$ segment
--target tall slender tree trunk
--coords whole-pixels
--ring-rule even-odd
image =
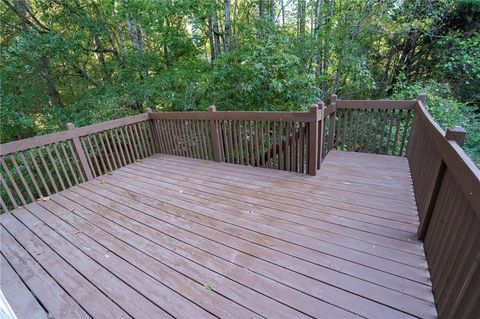
[[[305,65],[306,57],[305,36],[305,30],[306,22],[305,24],[306,14],[305,6],[306,4],[306,0],[298,0],[297,14],[298,28],[298,39],[301,58],[303,62],[304,66]]]
[[[60,94],[55,85],[53,81],[50,69],[48,56],[42,55],[38,62],[40,74],[42,81],[43,81],[46,93],[48,95],[51,105],[59,106],[64,107]]]
[[[259,11],[260,17],[261,19],[265,19],[266,13],[266,9],[265,0],[259,0]]]
[[[214,43],[215,57],[219,57],[221,54],[221,47],[220,36],[218,19],[218,15],[215,7],[213,10],[213,15],[212,19],[213,27]]]
[[[270,0],[270,19],[273,25],[274,23],[275,25],[275,0]]]
[[[210,58],[212,65],[214,62],[216,57],[215,54],[214,40],[213,29],[213,25],[212,20],[210,17],[208,20],[209,27],[208,30],[209,43],[210,47]]]
[[[281,11],[282,21],[282,27],[285,26],[285,13],[284,0],[280,0]]]
[[[224,50],[225,52],[229,52],[231,48],[231,38],[230,40],[231,32],[231,26],[230,15],[231,1],[229,0],[225,0],[225,23],[224,42]]]

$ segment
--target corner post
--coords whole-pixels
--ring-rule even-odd
[[[74,149],[77,154],[80,164],[81,169],[82,169],[87,181],[91,180],[94,178],[90,167],[87,160],[85,152],[80,141],[80,138],[77,136],[73,136],[72,139]],[[75,128],[74,124],[72,123],[67,123],[66,127],[68,131],[69,130],[74,130]]]
[[[156,153],[161,153],[160,141],[159,140],[160,137],[158,133],[157,128],[155,124],[155,120],[151,117],[152,109],[150,108],[146,108],[144,112],[148,114],[148,116],[149,134],[149,136],[153,145],[154,151]]]
[[[332,112],[329,116],[329,126],[328,145],[328,149],[330,152],[333,148],[334,142],[335,126],[336,106],[337,99],[337,95],[333,94],[332,94],[330,98],[330,105],[333,107]]]
[[[310,114],[311,118],[309,122],[309,126],[308,149],[308,174],[314,176],[316,175],[317,168],[318,150],[318,135],[319,131],[318,118],[318,105],[314,104],[316,105],[311,106],[309,114]]]
[[[219,162],[223,161],[222,160],[220,142],[219,129],[218,125],[218,121],[212,118],[210,121],[211,137],[213,156],[214,161]],[[208,107],[208,112],[216,112],[216,107],[213,105]]]
[[[466,131],[463,127],[457,126],[453,126],[447,130],[446,135],[445,133],[445,138],[450,141],[454,141],[461,147],[463,147],[466,135]]]
[[[406,156],[410,163],[410,159],[411,149],[415,145],[417,136],[417,128],[419,124],[419,117],[413,113],[414,115],[411,127],[410,134],[407,138],[408,138],[408,141],[406,147]],[[417,101],[415,109],[418,107],[419,103],[424,104],[426,100],[426,94],[424,93],[419,93],[417,96],[416,101]]]
[[[428,195],[427,201],[425,207],[425,215],[418,228],[417,236],[419,240],[424,240],[428,229],[434,208],[437,201],[441,186],[444,178],[446,167],[445,163],[442,159],[435,173],[435,179],[434,184],[432,191]],[[466,134],[466,130],[459,126],[453,126],[446,131],[445,138],[449,141],[454,141],[461,147],[463,146]]]

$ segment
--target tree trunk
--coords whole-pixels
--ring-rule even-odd
[[[270,17],[272,24],[275,24],[275,0],[270,0]]]
[[[285,13],[284,0],[280,0],[281,11],[282,21],[282,27],[285,26]]]
[[[265,0],[259,0],[259,11],[260,17],[261,19],[265,19],[266,13],[266,9]]]
[[[210,50],[210,59],[212,64],[214,63],[215,57],[215,49],[214,44],[213,27],[212,20],[210,17],[208,20],[209,27],[208,31]]]
[[[300,53],[301,58],[304,65],[306,64],[306,58],[305,37],[305,18],[306,20],[305,8],[306,0],[298,0],[297,16],[298,26],[298,38]]]
[[[51,105],[59,106],[64,108],[64,105],[62,101],[59,93],[56,87],[53,82],[51,72],[50,74],[49,59],[44,55],[42,55],[39,61],[39,72],[45,88],[46,94],[48,95]]]
[[[142,52],[144,51],[143,37],[141,29],[137,22],[130,19],[127,14],[127,24],[129,35],[135,49]]]
[[[215,57],[217,57],[221,55],[221,50],[220,35],[218,21],[218,17],[217,13],[216,8],[214,8],[213,13],[213,27],[214,39],[214,43]]]
[[[231,47],[230,36],[230,28],[231,24],[230,19],[230,13],[231,1],[229,0],[225,0],[225,27],[224,46],[224,50],[225,52],[229,52]]]

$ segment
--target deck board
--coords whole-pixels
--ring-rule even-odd
[[[2,255],[47,311],[60,319],[69,310],[77,317],[132,317],[261,318],[434,318],[436,314],[423,246],[415,237],[418,221],[407,160],[397,157],[334,151],[328,154],[317,176],[313,177],[294,173],[157,154],[91,181],[50,196],[48,200],[33,203],[2,216]],[[52,289],[47,295],[40,292],[44,289]]]

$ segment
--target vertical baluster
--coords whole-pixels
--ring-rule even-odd
[[[114,142],[115,147],[118,151],[118,155],[119,154],[122,161],[122,164],[119,166],[124,166],[128,164],[125,157],[123,143],[121,139],[119,133],[118,135],[119,129],[114,129],[115,143]]]
[[[83,180],[89,180],[93,179],[92,169],[94,169],[89,161],[89,157],[88,160],[85,153],[85,146],[82,147],[82,144],[78,135],[74,135],[71,140],[73,144],[69,144],[74,159],[76,164],[79,168],[79,172]],[[66,127],[70,131],[75,131],[75,126],[71,123],[67,123]],[[78,161],[76,160],[78,156]]]
[[[23,205],[26,205],[26,201],[18,186],[15,181],[10,172],[10,170],[7,165],[3,158],[3,157],[0,156],[0,161],[1,165],[5,171],[6,174],[16,193],[20,200]],[[1,176],[1,172],[0,174]]]
[[[20,179],[27,193],[30,198],[30,200],[32,203],[35,199],[30,189],[30,188],[26,182],[26,181],[16,161],[14,156],[11,153],[9,157]]]
[[[389,122],[389,130],[388,135],[385,146],[385,154],[388,154],[388,151],[393,129],[395,116],[396,111],[397,110],[393,109],[391,110],[391,114]]]
[[[109,156],[111,158],[111,162],[114,170],[117,170],[118,168],[115,157],[115,155],[111,146],[110,139],[109,140],[109,135],[106,130],[104,133],[103,131],[103,138],[105,139],[105,143],[107,147]],[[109,131],[110,133],[112,132],[110,131]]]
[[[7,212],[9,211],[6,205],[1,197],[0,198],[0,206],[3,210],[3,212]]]
[[[42,164],[52,185],[54,189],[55,193],[58,192],[58,189],[56,184],[51,174],[50,169],[47,164],[45,160],[41,151],[41,148],[38,148],[36,149],[38,153]]]
[[[271,144],[270,125],[270,121],[267,121],[267,126],[266,130],[267,134],[266,138],[267,140],[267,166],[268,168],[272,168],[271,161]]]
[[[239,119],[237,122],[236,120],[237,132],[237,138],[239,150],[239,155],[240,164],[242,165],[246,164],[244,162],[244,158],[243,143],[241,127],[242,127],[241,122]]]
[[[250,160],[249,148],[249,144],[247,128],[247,122],[245,121],[243,121],[244,134],[245,148],[245,157],[246,165],[251,165]]]
[[[411,110],[408,110],[407,112],[407,116],[405,121],[403,133],[402,135],[400,149],[398,155],[401,156],[403,155],[403,151],[407,136],[407,132],[409,127],[411,114]]]
[[[9,199],[12,204],[14,208],[18,208],[18,205],[11,191],[3,177],[3,173],[2,175],[0,171],[0,182],[5,190]],[[8,211],[7,208],[6,211]]]
[[[391,151],[391,155],[395,155],[398,142],[398,141],[400,126],[403,116],[403,109],[400,109],[399,112],[395,129],[395,134],[393,144]]]
[[[93,146],[91,141],[90,136],[86,135],[85,138],[92,153],[93,161],[94,162],[98,173],[97,172],[96,176],[103,175],[102,170],[99,164],[99,162],[97,158],[96,151]],[[98,147],[97,148],[98,150]]]
[[[32,182],[37,192],[38,197],[43,197],[43,194],[40,189],[33,174],[27,161],[22,151],[19,154],[22,161]]]
[[[33,149],[30,149],[29,151],[29,155],[31,159],[35,169],[41,180],[44,188],[49,196],[51,193],[49,188],[38,164],[33,153]]]
[[[290,137],[291,135],[290,130],[290,126],[291,126],[289,122],[285,122],[285,157],[284,155],[285,161],[285,169],[286,171],[290,171],[290,154],[291,156],[290,147]]]
[[[69,176],[65,168],[65,166],[63,162],[63,160],[58,150],[56,143],[52,144],[54,152],[60,164],[60,167],[64,175],[66,180],[69,187],[72,187],[72,184]],[[60,179],[60,176],[59,177]]]
[[[45,145],[45,149],[47,153],[47,155],[53,167],[55,173],[59,182],[60,182],[60,186],[62,187],[62,190],[66,188],[61,175],[60,174],[55,161],[50,151],[50,147],[49,145]]]
[[[64,141],[66,142],[60,142],[61,149],[63,154],[66,159],[67,165],[74,180],[75,184],[75,185],[79,184],[75,170],[74,170],[69,157],[65,148],[65,143],[68,143],[68,141]]]

